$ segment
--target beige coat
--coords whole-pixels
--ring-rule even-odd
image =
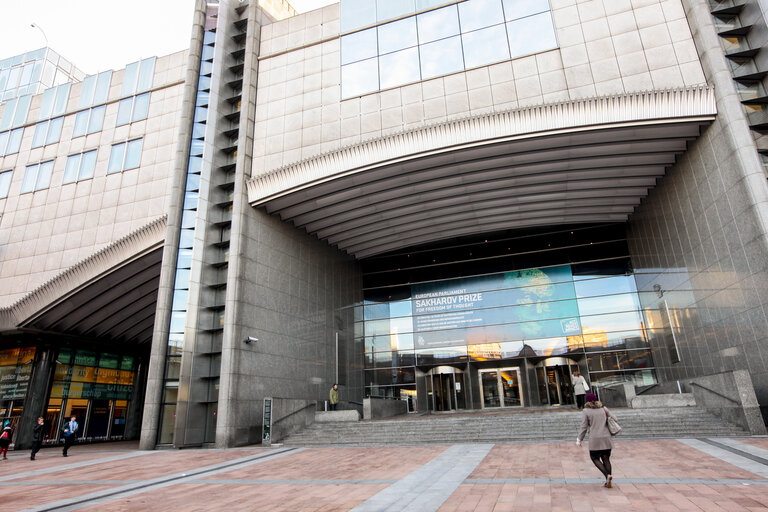
[[[586,403],[583,413],[583,419],[580,432],[577,440],[582,441],[589,429],[589,451],[613,449],[612,437],[607,427],[606,411],[610,417],[617,418],[606,408],[599,402]]]

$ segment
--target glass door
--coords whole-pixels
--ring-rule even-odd
[[[519,368],[514,367],[508,368],[499,368],[479,371],[480,387],[482,394],[482,408],[509,407],[522,406],[523,402],[520,387],[520,383]]]

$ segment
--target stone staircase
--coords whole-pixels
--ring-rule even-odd
[[[452,414],[412,415],[386,419],[355,422],[317,423],[288,437],[282,442],[287,445],[404,445],[427,444],[530,442],[543,441],[575,441],[581,424],[581,412],[571,409],[551,410],[527,410],[496,412],[473,412]],[[623,429],[620,439],[726,437],[745,436],[749,434],[739,427],[726,422],[695,406],[657,409],[612,409]]]

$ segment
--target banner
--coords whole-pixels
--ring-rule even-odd
[[[555,267],[508,272],[500,274],[427,283],[412,286],[412,308],[415,349],[569,336],[580,334],[581,328],[572,273],[569,265]]]

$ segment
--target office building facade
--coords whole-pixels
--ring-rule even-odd
[[[324,399],[334,381],[340,383],[344,407],[358,407],[365,396],[406,400],[412,412],[572,405],[571,374],[578,368],[598,390],[618,384],[681,390],[691,378],[747,369],[763,410],[768,404],[766,292],[768,287],[765,207],[768,191],[763,161],[765,17],[761,2],[700,0],[355,0],[298,15],[285,0],[197,2],[189,51],[145,61],[32,96],[28,113],[10,116],[19,148],[3,157],[0,184],[6,183],[0,231],[2,238],[4,414],[24,424],[44,410],[52,425],[71,412],[84,419],[86,439],[140,438],[142,447],[237,446],[260,440],[264,397],[283,399],[300,410]]]

